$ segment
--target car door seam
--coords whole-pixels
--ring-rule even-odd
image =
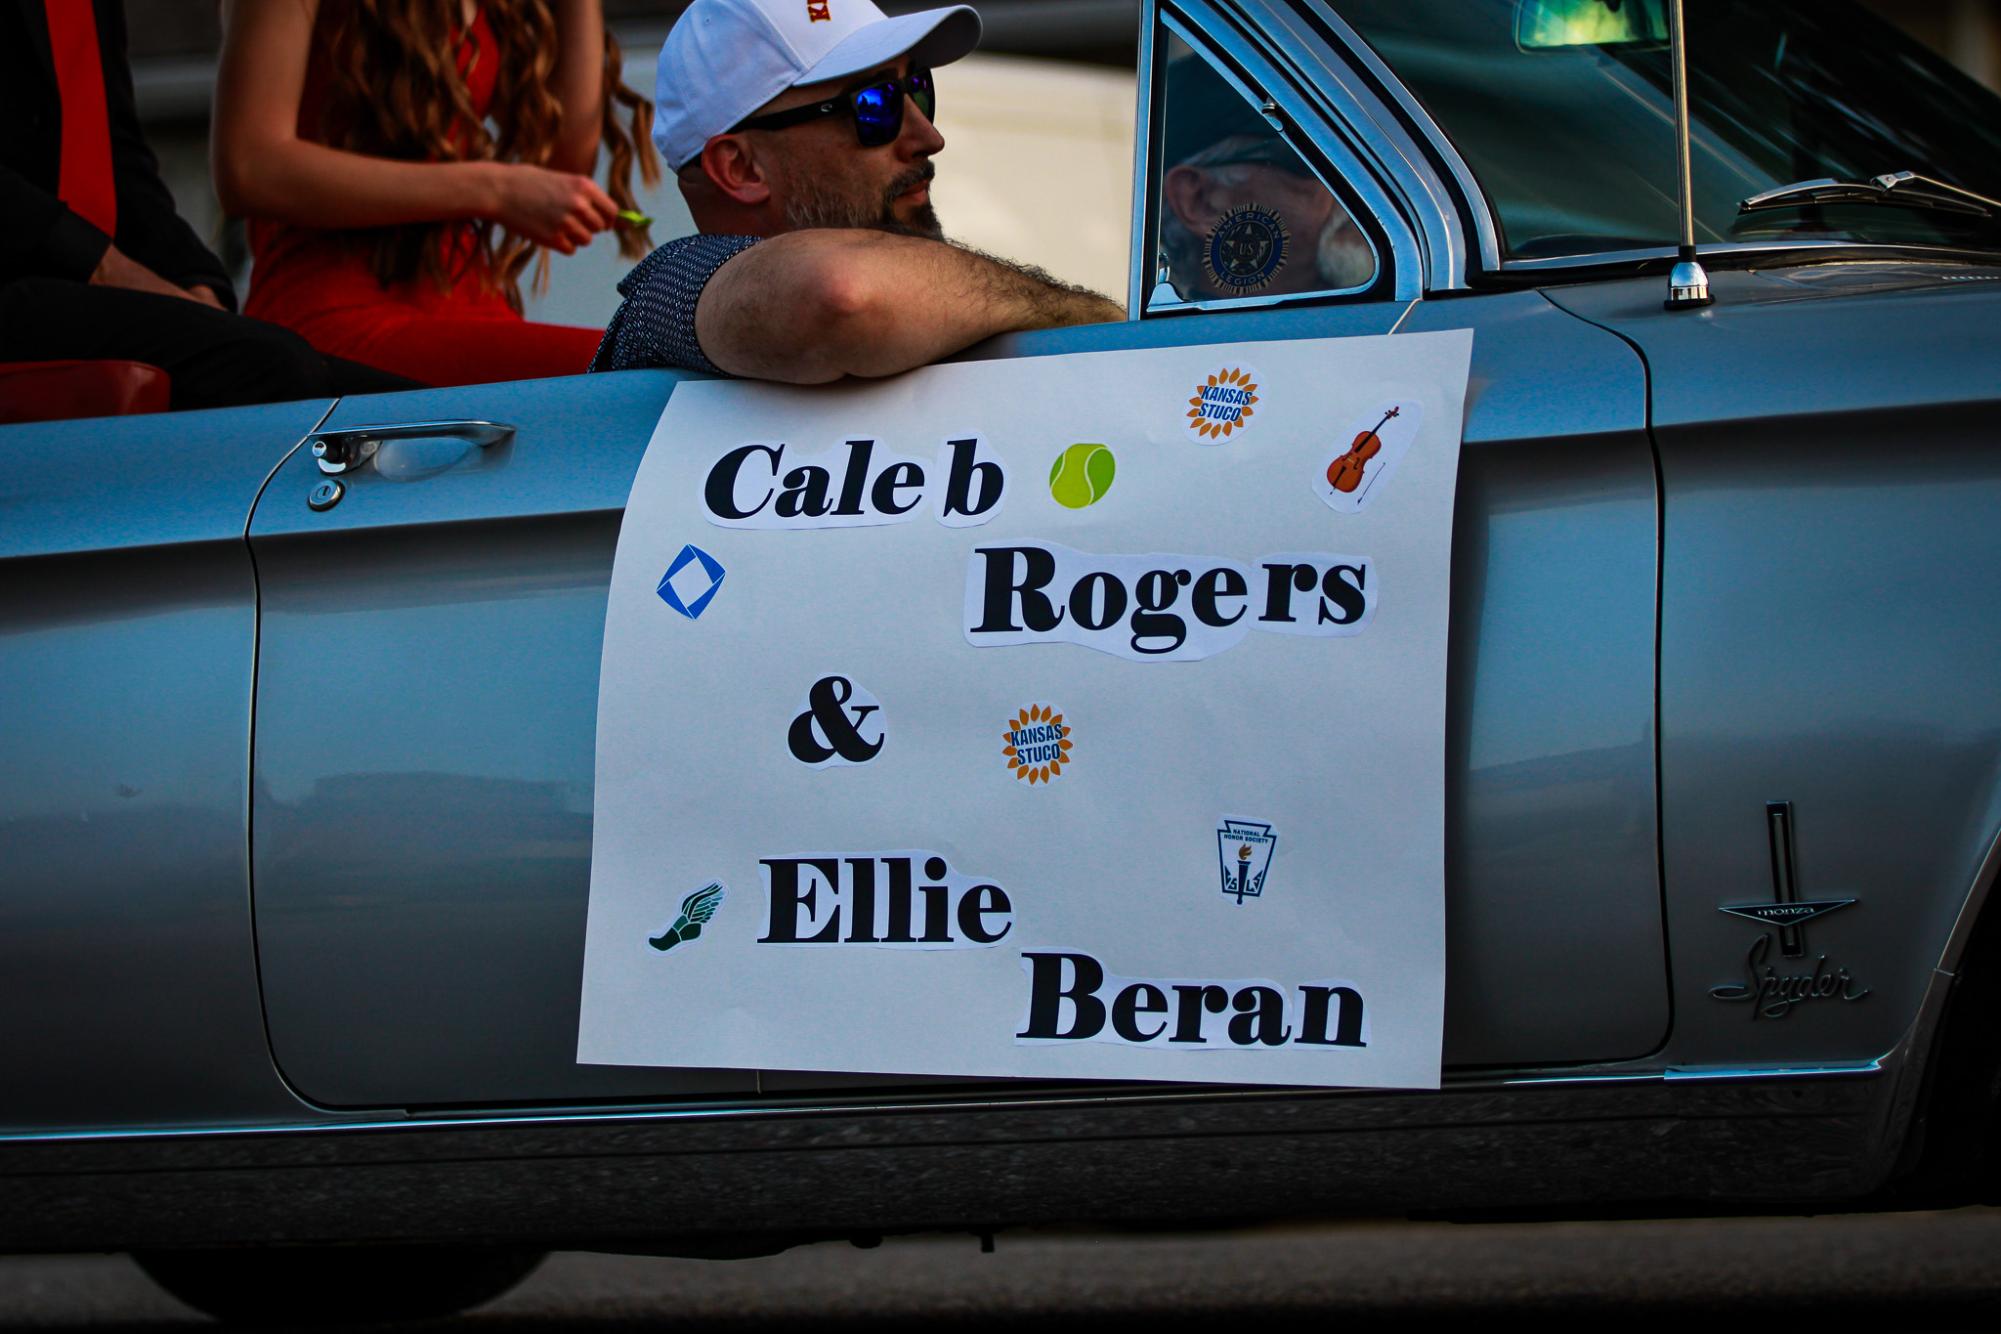
[[[245,520],[242,539],[249,562],[253,591],[253,606],[247,743],[244,772],[246,777],[243,834],[244,841],[246,901],[253,973],[256,979],[259,1011],[271,1073],[285,1093],[307,1108],[317,1108],[287,1079],[276,1057],[262,966],[261,940],[257,924],[255,837],[256,750],[263,614],[261,577],[251,533],[256,515],[267,490],[293,456],[333,415],[342,399],[335,396],[309,430],[276,463],[259,486]]]
[[[1662,1051],[1672,1043],[1676,1028],[1678,1001],[1669,916],[1669,893],[1665,867],[1666,844],[1662,712],[1662,693],[1666,526],[1664,472],[1654,425],[1651,365],[1642,347],[1622,331],[1581,314],[1556,301],[1548,292],[1537,288],[1538,294],[1556,310],[1613,336],[1632,350],[1641,367],[1643,392],[1642,428],[1646,437],[1655,487],[1656,554],[1655,567],[1653,669],[1653,756],[1656,857],[1663,967],[1668,1009],[1667,1027],[1654,1051]]]

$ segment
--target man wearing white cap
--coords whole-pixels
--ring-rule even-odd
[[[619,284],[623,297],[591,369],[672,366],[799,383],[898,374],[1005,331],[1120,320],[1124,310],[1104,297],[944,241],[929,195],[933,156],[945,146],[932,120],[938,104],[931,71],[972,51],[981,33],[978,15],[965,4],[889,18],[868,0],[694,0],[668,37],[659,58],[654,139],[678,179],[700,233],[662,245]]]

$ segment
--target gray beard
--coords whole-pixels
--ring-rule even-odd
[[[783,210],[790,229],[830,228],[883,230],[942,241],[944,232],[934,209],[928,200],[908,223],[895,216],[895,201],[912,186],[929,181],[936,171],[927,161],[897,177],[876,201],[864,201],[834,194],[818,180],[809,177],[795,183]]]

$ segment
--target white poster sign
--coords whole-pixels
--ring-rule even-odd
[[[600,1064],[1344,1086],[1437,1087],[1444,982],[1443,774],[1450,545],[1470,332],[1091,353],[932,367],[880,383],[805,389],[724,381],[681,384],[666,407],[631,491],[612,574],[599,703],[594,845],[578,1060]]]

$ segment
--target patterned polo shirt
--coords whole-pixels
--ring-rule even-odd
[[[617,285],[623,301],[610,323],[589,367],[591,372],[666,367],[724,374],[699,347],[695,322],[697,303],[708,281],[725,263],[761,239],[755,236],[698,234],[661,244]]]

